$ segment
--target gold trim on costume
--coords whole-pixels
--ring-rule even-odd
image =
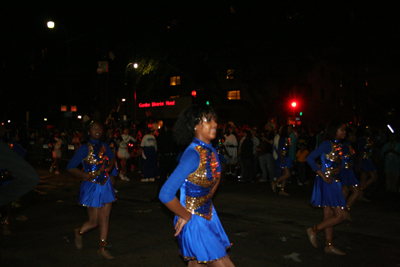
[[[332,146],[332,151],[329,153],[324,155],[324,156],[327,161],[337,163],[338,166],[335,168],[331,166],[330,167],[326,167],[325,172],[326,177],[330,177],[336,174],[340,171],[341,165],[341,160],[343,156],[343,153],[341,149],[340,144],[334,143],[331,142]]]
[[[101,168],[97,170],[93,170],[88,173],[95,178],[92,179],[94,179],[105,171],[107,163],[108,163],[108,156],[105,154],[106,150],[104,146],[102,144],[98,152],[98,156],[99,160],[95,158],[94,151],[94,144],[90,143],[87,143],[89,150],[88,155],[83,161],[83,163],[95,165],[98,165],[103,164]],[[108,173],[105,175],[107,176],[103,181],[102,183],[96,182],[98,181],[91,180],[91,182],[103,185],[107,182],[108,178]]]
[[[196,146],[195,149],[200,155],[200,160],[199,165],[196,171],[192,173],[188,176],[187,180],[195,185],[199,186],[203,188],[209,189],[208,194],[203,196],[195,197],[186,196],[185,207],[188,211],[192,213],[202,217],[210,221],[212,217],[212,202],[210,205],[210,209],[208,214],[202,214],[195,211],[199,208],[212,198],[212,193],[211,191],[217,182],[220,176],[220,172],[217,172],[218,162],[215,155],[213,151],[210,164],[212,176],[212,181],[208,180],[207,175],[207,171],[206,167],[207,161],[207,149],[205,149],[200,146]]]

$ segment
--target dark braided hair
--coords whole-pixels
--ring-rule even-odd
[[[177,144],[183,149],[187,147],[192,141],[195,133],[194,129],[196,125],[202,122],[202,118],[204,117],[208,120],[211,120],[213,117],[215,121],[217,117],[214,109],[207,105],[199,105],[195,104],[190,106],[183,110],[175,124],[174,131],[174,137]]]

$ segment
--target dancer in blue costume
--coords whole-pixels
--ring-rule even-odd
[[[89,124],[87,132],[90,138],[89,142],[81,146],[69,163],[67,168],[70,173],[83,180],[80,188],[80,192],[78,202],[87,208],[89,220],[82,225],[80,229],[75,229],[75,244],[78,249],[82,249],[82,238],[83,234],[99,226],[100,234],[100,242],[99,255],[106,259],[114,259],[114,257],[105,249],[109,225],[109,217],[111,210],[112,204],[116,199],[114,189],[111,182],[110,176],[115,176],[117,173],[115,168],[113,168],[115,160],[114,155],[106,143],[101,142],[103,132],[103,128],[100,123],[91,121]],[[81,162],[84,170],[78,168]]]
[[[346,130],[347,134],[346,142],[342,145],[342,149],[343,157],[342,164],[340,172],[340,178],[342,185],[342,191],[344,198],[347,202],[346,213],[346,220],[353,221],[349,213],[352,206],[356,201],[360,195],[360,191],[359,182],[355,176],[354,171],[355,152],[353,148],[353,144],[357,141],[355,129],[353,128],[349,128]],[[349,197],[350,190],[352,192]]]
[[[376,169],[371,160],[372,154],[373,143],[370,139],[371,131],[369,127],[365,127],[363,135],[358,139],[358,152],[356,165],[355,170],[360,173],[360,180],[361,192],[359,198],[360,201],[370,202],[370,200],[364,197],[363,191],[367,188],[374,182],[377,180],[377,173]]]
[[[325,140],[313,151],[307,156],[306,160],[313,170],[318,174],[315,179],[311,205],[318,207],[323,207],[324,215],[324,220],[320,223],[312,228],[308,228],[306,232],[312,245],[318,247],[317,237],[317,233],[324,229],[326,241],[325,252],[329,254],[344,255],[346,254],[332,245],[333,227],[339,224],[345,220],[345,212],[346,204],[341,189],[341,183],[339,179],[339,172],[341,167],[342,155],[341,146],[339,141],[345,138],[346,132],[346,125],[340,121],[332,120],[327,126],[325,132]],[[321,166],[318,166],[315,159],[321,157]]]
[[[291,174],[292,162],[289,155],[289,151],[291,146],[291,141],[289,137],[289,128],[293,126],[290,125],[285,125],[282,129],[280,133],[280,137],[278,147],[278,158],[276,161],[277,169],[281,169],[282,175],[275,181],[271,182],[272,191],[276,192],[276,188],[277,184],[281,183],[281,187],[279,195],[289,196],[289,194],[284,191],[285,184],[287,179],[290,178]]]
[[[193,105],[184,110],[176,123],[174,132],[175,138],[179,145],[187,147],[180,160],[179,164],[160,191],[159,198],[170,210],[176,214],[174,222],[175,226],[175,236],[177,236],[181,254],[185,260],[189,261],[188,267],[203,266],[234,266],[227,254],[226,250],[231,245],[212,203],[212,198],[220,181],[221,169],[217,151],[212,146],[211,142],[216,136],[217,128],[216,115],[212,107]],[[174,196],[180,188],[180,200]]]

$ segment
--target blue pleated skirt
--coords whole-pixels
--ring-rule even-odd
[[[180,252],[186,261],[195,260],[199,263],[206,263],[227,257],[227,253],[226,251],[231,245],[227,236],[221,224],[217,213],[213,206],[212,219],[209,221],[202,217],[194,214],[192,216],[188,223],[184,226],[177,238],[179,244]],[[175,215],[174,226],[179,218]]]
[[[326,183],[320,176],[316,176],[314,183],[314,187],[311,202],[312,205],[318,207],[328,207],[337,208],[335,207],[346,208],[346,202],[343,196],[342,191],[341,184],[340,180],[338,181],[333,180],[331,184]]]
[[[291,161],[290,157],[288,157],[284,156],[285,164],[282,164],[280,157],[279,159],[278,157],[277,162],[280,168],[286,168],[291,169],[292,167],[292,159]]]
[[[342,186],[359,186],[359,182],[355,176],[354,172],[352,170],[348,169],[341,169],[340,172],[340,180],[342,184]]]
[[[361,171],[375,171],[376,169],[373,164],[371,160],[372,159],[362,159],[361,166]],[[356,171],[358,171],[358,164],[354,164],[356,165],[355,168],[356,166]]]
[[[99,208],[104,207],[105,204],[112,202],[116,200],[114,188],[113,188],[110,177],[109,177],[104,185],[99,184],[87,181],[83,181],[81,185],[78,199],[78,203],[84,206],[91,207]]]

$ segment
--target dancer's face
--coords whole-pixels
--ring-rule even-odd
[[[345,138],[346,134],[346,125],[344,124],[337,130],[336,137],[337,140],[341,140]]]
[[[89,135],[92,139],[97,140],[99,140],[101,137],[103,133],[103,130],[102,125],[101,125],[97,123],[93,123],[90,127],[89,131]]]
[[[204,142],[208,144],[214,139],[216,138],[217,132],[217,122],[216,122],[214,117],[210,118],[210,120],[209,120],[205,117],[203,117],[201,122],[194,127],[196,128],[195,133],[195,137]]]

